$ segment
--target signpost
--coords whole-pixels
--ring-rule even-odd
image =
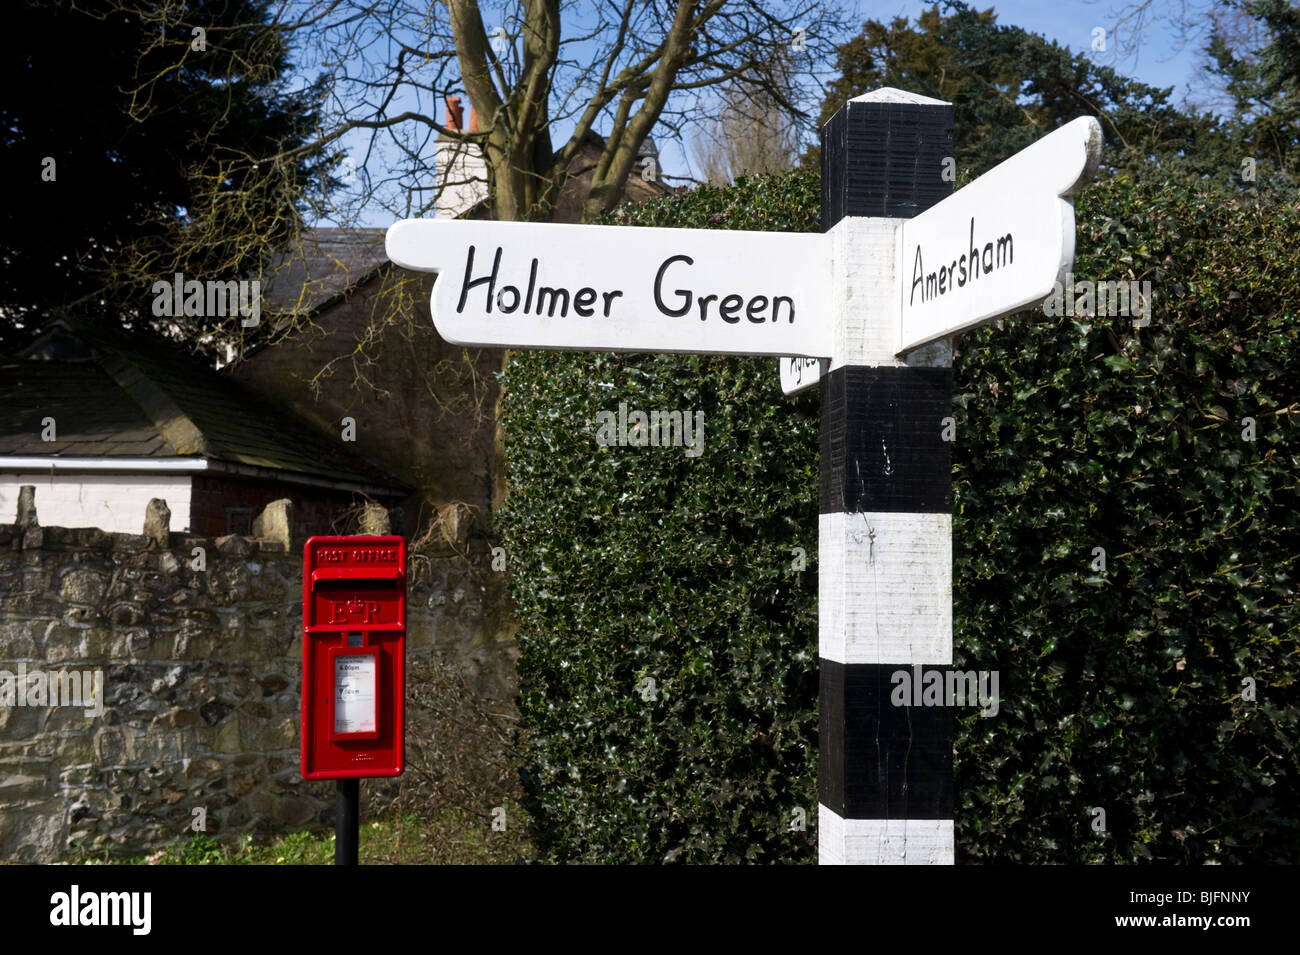
[[[899,226],[901,259],[899,354],[972,328],[1045,299],[1059,281],[1063,287],[1073,258],[1075,234],[1072,195],[1093,176],[1100,153],[1100,127],[1094,119],[1086,117],[1073,121],[1016,154],[943,202]],[[783,357],[778,365],[783,392],[791,395],[817,384],[827,371],[826,364],[809,358]]]
[[[947,199],[952,151],[952,105],[888,88],[851,99],[822,129],[822,227],[821,235],[405,219],[389,228],[387,254],[397,265],[440,273],[431,301],[435,327],[451,343],[482,346],[780,356],[781,387],[789,394],[822,382],[822,445],[819,534],[820,775],[819,851],[821,862],[952,863],[952,709],[914,701],[891,705],[892,673],[951,667],[951,464],[945,424],[951,400],[951,335],[1045,298],[1073,262],[1074,224],[1071,197],[1098,166],[1102,136],[1095,119],[1079,119],[1050,134]]]

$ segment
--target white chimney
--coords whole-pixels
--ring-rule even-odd
[[[456,140],[444,134],[436,140],[435,166],[439,191],[435,207],[435,218],[456,218],[475,206],[488,196],[486,163],[479,148],[472,144]],[[463,109],[460,96],[448,96],[446,100],[447,116],[445,125],[448,130],[458,132],[464,130]],[[468,132],[478,132],[476,111],[471,107]]]

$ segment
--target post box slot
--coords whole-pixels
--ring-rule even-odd
[[[323,587],[355,585],[356,581],[366,581],[368,587],[380,586],[395,587],[399,585],[401,576],[397,569],[372,568],[361,568],[339,569],[328,568],[313,571],[311,580],[313,590]]]

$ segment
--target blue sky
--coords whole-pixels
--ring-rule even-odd
[[[1186,99],[1202,107],[1207,104],[1196,94],[1205,84],[1196,82],[1202,41],[1193,36],[1190,42],[1181,42],[1168,23],[1160,19],[1148,21],[1139,44],[1129,43],[1127,53],[1121,52],[1114,29],[1118,14],[1126,6],[1107,0],[1006,0],[996,3],[986,0],[969,0],[972,7],[982,10],[993,7],[1000,25],[1018,27],[1054,40],[1076,52],[1086,52],[1098,62],[1153,86],[1174,88],[1173,101],[1180,104]],[[864,0],[846,5],[858,11],[858,24],[870,19],[885,22],[902,15],[914,20],[934,3],[917,0]],[[665,148],[665,172],[670,175],[682,171],[688,162],[685,152],[673,144]],[[1179,10],[1184,0],[1154,0],[1153,14],[1166,16]],[[1093,51],[1093,30],[1099,27],[1106,30],[1106,51]],[[1131,32],[1119,31],[1119,40],[1131,39]],[[811,109],[815,115],[820,102]]]
[[[1127,56],[1120,49],[1127,37],[1113,32],[1120,5],[1111,0],[1004,0],[1000,3],[976,2],[971,5],[981,9],[993,6],[1000,24],[1017,26],[1052,39],[1074,51],[1085,51],[1098,61],[1154,86],[1174,88],[1174,102],[1188,101],[1205,107],[1204,84],[1196,82],[1201,38],[1182,43],[1169,22],[1157,20],[1148,23],[1141,41]],[[915,0],[845,2],[846,9],[855,10],[858,25],[870,18],[886,22],[896,16],[916,17],[931,4]],[[689,144],[671,142],[657,136],[662,172],[671,183],[673,176],[696,174],[690,167]],[[392,214],[380,208],[368,208],[355,224],[384,228],[394,220]],[[360,159],[366,140],[359,134],[344,139],[352,155]],[[1173,13],[1181,7],[1183,0],[1155,0],[1156,13]],[[1107,31],[1107,51],[1092,51],[1094,30],[1100,27]],[[553,139],[558,145],[572,130],[557,126]],[[816,113],[818,104],[812,102],[805,107]]]
[[[1107,0],[1088,2],[1081,0],[1009,0],[997,3],[975,1],[972,6],[982,9],[992,6],[1000,24],[1017,26],[1052,39],[1076,52],[1091,51],[1093,27],[1111,28],[1121,7]],[[1180,50],[1178,40],[1166,22],[1150,23],[1135,56],[1121,59],[1115,55],[1114,43],[1106,53],[1091,53],[1097,60],[1150,85],[1175,88],[1175,101],[1181,101],[1194,80],[1200,43],[1196,42]],[[914,17],[929,4],[917,2],[891,4],[870,3],[872,10],[896,10],[900,14]],[[1156,0],[1155,9],[1170,12],[1181,5],[1180,0]]]

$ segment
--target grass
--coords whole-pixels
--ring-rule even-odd
[[[428,819],[413,814],[362,822],[360,830],[359,864],[382,865],[434,864],[451,865],[511,864],[533,855],[520,819],[504,831],[492,831],[490,818],[445,810]],[[199,832],[151,855],[128,858],[82,855],[69,860],[72,864],[151,865],[333,865],[334,833],[305,831],[282,836],[265,845],[254,845],[246,834],[231,844],[223,844]]]

